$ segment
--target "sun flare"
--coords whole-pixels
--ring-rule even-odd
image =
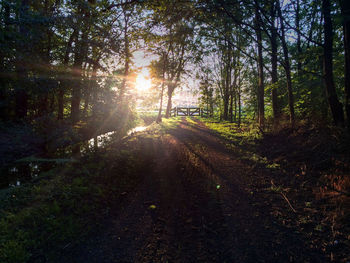
[[[149,75],[147,71],[141,71],[136,78],[135,85],[136,90],[139,92],[144,92],[150,89],[151,87],[151,80],[148,75]]]

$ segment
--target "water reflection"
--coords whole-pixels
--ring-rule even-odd
[[[1,175],[0,180],[0,189],[19,186],[23,183],[28,182],[38,177],[40,172],[47,171],[53,168],[57,164],[54,162],[43,162],[37,161],[39,162],[20,162],[16,163],[11,166],[5,167],[0,170]]]
[[[94,149],[105,146],[106,144],[107,143],[111,141],[114,135],[116,135],[118,134],[114,131],[113,131],[95,137],[91,139],[88,141],[88,145],[90,149]],[[127,134],[128,136],[138,132],[141,132],[147,129],[147,127],[145,126],[138,126],[128,131]]]
[[[95,137],[89,140],[88,143],[89,147],[92,148],[96,148],[104,146],[107,142],[111,141],[112,137],[115,133],[114,130],[113,132],[109,132]]]
[[[32,160],[30,156],[30,161],[25,161],[17,162],[11,165],[6,167],[0,168],[0,189],[4,189],[4,188],[21,186],[22,184],[30,181],[38,177],[40,173],[47,171],[56,167],[59,163],[63,163],[72,160],[68,159],[47,159],[33,158]],[[112,141],[114,136],[118,136],[117,132],[107,132],[107,133],[97,136],[87,141],[73,145],[63,148],[57,150],[50,158],[79,158],[79,156],[83,156],[92,151],[105,146],[108,142]],[[127,134],[129,136],[135,133],[144,131],[148,128],[145,126],[138,126],[128,131]],[[37,161],[32,161],[34,159]]]
[[[139,126],[137,127],[136,127],[130,130],[129,131],[127,134],[127,135],[131,135],[135,133],[144,131],[148,128],[145,126]]]

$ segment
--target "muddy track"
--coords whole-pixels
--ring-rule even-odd
[[[204,127],[201,123],[190,124],[183,120],[180,125],[168,135],[155,139],[144,139],[143,143],[144,151],[153,152],[156,156],[154,169],[144,179],[135,192],[128,194],[127,200],[119,210],[112,212],[103,230],[83,244],[63,256],[63,262],[325,262],[321,251],[308,249],[302,236],[292,229],[279,225],[271,215],[271,204],[264,200],[262,195],[252,194],[260,190],[252,188],[252,181],[261,181],[260,185],[264,188],[264,172],[255,172],[224,146],[221,139]]]

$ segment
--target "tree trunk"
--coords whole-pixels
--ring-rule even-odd
[[[86,45],[87,47],[87,40],[88,36],[86,27],[85,29],[83,33],[82,32],[82,37],[80,43],[76,43],[77,47],[75,51],[75,59],[73,67],[73,78],[74,78],[72,91],[71,108],[71,119],[73,123],[79,121],[80,117],[80,109],[81,97],[82,79],[83,61],[86,55],[87,50]]]
[[[91,82],[89,81],[88,85],[87,83],[87,88],[85,89],[84,100],[83,116],[86,117],[88,117],[88,110],[90,102],[91,90]]]
[[[63,120],[64,103],[64,91],[62,87],[60,87],[58,93],[58,112],[57,119],[59,120]]]
[[[345,59],[345,107],[347,119],[347,125],[350,131],[350,2],[347,0],[340,0],[342,12],[343,20],[344,43]]]
[[[0,54],[0,106],[0,120],[7,120],[9,116],[8,117],[7,106],[8,108],[7,101],[7,92],[6,87],[9,80],[9,79],[6,75],[6,70],[5,64],[6,54],[2,51]],[[3,14],[4,25],[4,29],[3,27],[4,32],[9,32],[10,16],[10,6],[8,2],[4,0],[3,5],[3,9],[4,15]],[[8,34],[4,34],[4,43],[8,43],[9,39]]]
[[[39,98],[38,113],[39,116],[43,116],[47,114],[48,112],[49,105],[48,104],[48,93],[46,91],[41,94],[39,94]]]
[[[237,97],[235,93],[234,100],[234,122],[238,121],[237,120]]]
[[[255,12],[255,29],[257,38],[258,52],[258,60],[257,58],[258,64],[258,90],[257,95],[258,95],[257,99],[258,103],[258,122],[261,129],[265,128],[264,127],[265,122],[264,111],[264,80],[263,63],[262,44],[261,19],[259,12],[258,7],[256,7]]]
[[[38,106],[39,116],[44,116],[48,114],[50,109],[51,109],[51,105],[49,102],[50,89],[48,86],[52,84],[52,80],[49,79],[49,77],[46,77],[47,85],[47,87],[43,87],[42,94],[39,94],[39,104]],[[48,67],[46,71],[48,76],[50,76],[52,69],[50,68],[51,56],[50,57],[52,46],[51,44],[52,40],[52,34],[51,29],[47,28],[47,44],[46,51],[43,47],[43,55],[44,61],[43,59],[44,64]],[[45,14],[48,15],[48,3],[46,0],[45,5]],[[38,85],[42,85],[39,81]],[[53,93],[53,90],[50,91]]]
[[[277,86],[278,80],[278,74],[277,70],[278,64],[277,53],[278,49],[277,40],[277,29],[275,26],[275,4],[271,5],[271,17],[272,21],[271,28],[271,67],[272,65],[271,72],[271,77],[272,85],[271,96],[272,100],[273,118],[273,122],[275,127],[278,126],[280,118],[280,114],[278,102]]]
[[[163,79],[161,88],[160,101],[159,110],[156,122],[158,123],[162,122],[162,112],[163,102],[164,86],[164,81]]]
[[[88,50],[88,43],[89,31],[91,26],[90,17],[90,8],[84,5],[81,5],[80,10],[81,14],[83,14],[82,29],[82,36],[80,42],[78,41],[79,37],[77,37],[75,42],[76,46],[74,59],[73,70],[73,78],[74,78],[72,91],[71,108],[71,119],[73,123],[79,121],[80,117],[80,108],[82,88],[83,68],[83,63],[87,56]]]
[[[170,87],[168,87],[168,100],[166,112],[166,116],[164,117],[168,118],[170,117],[170,113],[172,108],[172,97],[174,89],[172,86]]]
[[[333,29],[331,15],[331,5],[329,0],[322,0],[322,10],[324,18],[324,50],[323,67],[324,83],[326,88],[328,101],[331,111],[333,118],[334,124],[340,126],[344,125],[344,114],[342,104],[339,102],[335,87],[333,76]]]
[[[120,90],[120,101],[122,104],[124,97],[124,96],[126,89],[127,83],[127,79],[129,74],[130,60],[129,42],[128,33],[128,29],[129,17],[126,12],[125,10],[124,12],[124,20],[125,24],[124,29],[124,51],[125,61],[124,70],[124,74]]]
[[[50,102],[49,109],[50,113],[53,113],[55,109],[55,95],[53,92],[50,96]]]
[[[16,116],[18,119],[22,119],[26,117],[27,116],[28,106],[28,95],[24,87],[22,86],[20,87],[18,87],[15,92]],[[23,74],[19,74],[18,72],[18,77],[22,78],[20,82],[19,81],[19,85],[24,85],[26,84],[25,79],[25,75]]]
[[[82,68],[82,57],[81,50],[77,50],[74,64],[73,69],[73,78],[74,78],[72,90],[71,107],[71,119],[73,123],[79,121],[80,116],[80,112],[81,92],[81,84],[82,78],[81,74]]]
[[[223,111],[223,120],[227,121],[229,118],[229,99],[230,98],[226,97],[224,98],[223,99],[224,106]]]
[[[285,31],[283,18],[281,8],[278,0],[277,3],[277,8],[278,14],[280,21],[281,30],[281,34],[280,38],[281,38],[283,52],[284,58],[284,64],[283,66],[285,70],[287,81],[288,100],[289,112],[289,117],[291,125],[294,126],[295,119],[294,104],[294,99],[292,86],[291,71],[290,63],[289,58],[289,53],[288,48],[285,37]]]
[[[58,112],[57,119],[59,120],[63,120],[64,114],[64,94],[66,89],[67,83],[68,70],[67,70],[69,62],[69,56],[72,51],[72,44],[75,39],[76,39],[78,32],[77,30],[74,30],[69,39],[66,47],[65,54],[63,60],[64,71],[65,72],[61,73],[59,88],[58,95]]]
[[[240,127],[241,123],[241,80],[240,75],[239,73],[239,77],[238,92],[238,127]]]
[[[16,64],[18,82],[15,91],[15,104],[16,106],[15,111],[17,119],[22,119],[27,116],[28,106],[28,96],[26,87],[28,83],[27,78],[27,67],[28,47],[28,43],[24,40],[28,38],[28,30],[27,25],[23,22],[26,18],[27,13],[29,8],[28,3],[29,5],[29,0],[22,0],[19,13],[20,24],[19,29],[21,36],[24,39],[19,43],[17,53],[17,66]]]
[[[231,87],[229,103],[229,109],[230,121],[232,124],[234,117],[234,112],[233,114],[234,109],[233,107],[234,101],[232,89],[232,87]]]
[[[162,121],[162,116],[163,100],[165,84],[165,77],[167,61],[170,48],[169,49],[165,56],[163,53],[163,61],[162,78],[161,90],[160,99],[160,103],[159,110],[156,122],[159,123]]]
[[[297,72],[299,78],[301,74],[302,63],[301,60],[302,49],[301,46],[301,40],[300,23],[300,0],[297,0],[296,5],[296,14],[295,23],[297,31],[296,34],[297,32]]]

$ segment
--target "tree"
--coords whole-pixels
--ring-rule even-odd
[[[176,88],[179,86],[183,73],[185,73],[185,67],[188,62],[193,59],[193,54],[189,54],[193,49],[192,38],[194,34],[193,24],[189,20],[192,14],[192,2],[185,2],[179,5],[177,1],[150,1],[148,6],[153,12],[152,19],[150,23],[153,29],[152,36],[148,43],[155,54],[163,56],[163,54],[168,54],[163,58],[166,59],[166,72],[164,72],[164,76],[168,99],[167,104],[165,117],[168,118],[172,107],[172,97]]]
[[[339,102],[335,87],[333,75],[333,29],[331,15],[331,5],[329,0],[322,0],[322,12],[324,19],[324,30],[323,59],[323,74],[324,82],[326,89],[328,102],[329,104],[335,125],[344,125],[344,116],[343,107],[341,103]]]
[[[258,7],[258,4],[255,0],[255,21],[254,19],[256,36],[257,37],[258,61],[258,90],[257,95],[258,105],[258,121],[260,128],[264,128],[265,119],[264,115],[265,117],[264,111],[265,113],[264,104],[264,69],[263,62],[262,31],[261,33],[262,23],[261,18],[260,11]]]
[[[277,2],[277,10],[280,22],[281,31],[280,38],[282,43],[283,53],[284,58],[283,67],[284,67],[287,81],[288,100],[289,112],[289,119],[291,124],[294,125],[295,118],[294,107],[294,98],[292,86],[291,68],[290,64],[288,47],[287,45],[285,33],[284,20],[279,2],[278,0]]]
[[[345,109],[347,117],[347,125],[349,129],[350,127],[350,2],[345,0],[340,0],[341,11],[343,19],[343,29],[344,37],[345,69]]]

